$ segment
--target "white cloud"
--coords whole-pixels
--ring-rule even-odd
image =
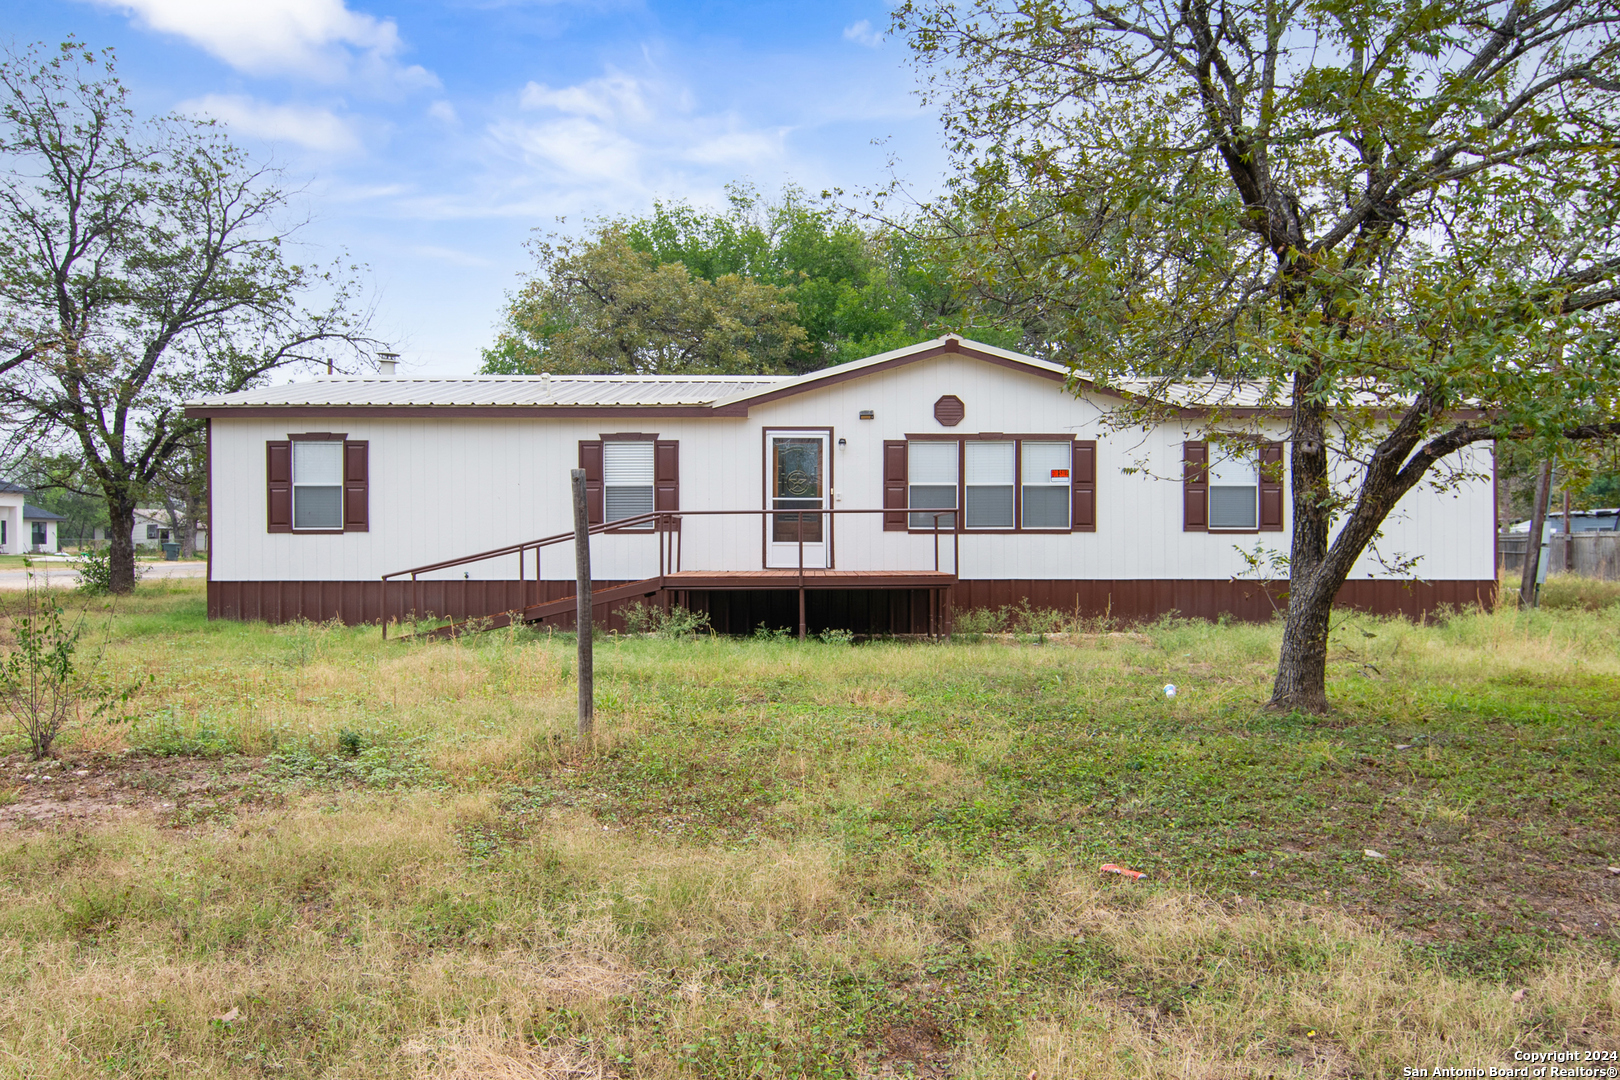
[[[428,116],[447,124],[455,124],[460,121],[454,107],[450,102],[443,100],[437,100],[430,105],[427,111]]]
[[[356,79],[378,90],[398,90],[439,86],[438,78],[420,66],[402,64],[395,58],[403,47],[396,22],[348,10],[344,0],[89,0],[95,4],[129,13],[154,30],[179,35],[239,70],[253,75],[295,74],[332,84]]]
[[[883,38],[883,34],[874,28],[869,20],[862,19],[844,29],[843,37],[848,40],[870,48],[875,48],[881,45]]]
[[[693,105],[693,96],[683,84],[653,76],[638,77],[610,69],[603,76],[558,89],[530,81],[520,93],[519,104],[526,113],[550,113],[533,119],[511,118],[487,129],[498,153],[519,159],[535,180],[571,189],[570,195],[594,203],[630,202],[654,194],[669,195],[692,186],[691,172],[720,168],[736,173],[780,163],[785,158],[788,127],[751,128],[730,111],[702,113]]]
[[[349,123],[328,110],[316,107],[292,105],[270,105],[242,95],[208,95],[179,104],[176,110],[187,114],[211,117],[223,122],[235,133],[276,141],[292,142],[313,150],[335,153],[348,153],[360,149],[361,141]]]
[[[513,124],[498,125],[490,132],[498,141],[514,147],[532,164],[544,166],[554,174],[577,180],[633,181],[639,171],[641,150],[632,140],[585,119],[573,118],[535,125]]]
[[[590,116],[602,121],[621,119],[643,121],[650,117],[640,81],[611,70],[607,76],[559,90],[552,90],[542,84],[531,81],[524,87],[520,99],[520,106],[527,110],[549,109],[578,116]]]

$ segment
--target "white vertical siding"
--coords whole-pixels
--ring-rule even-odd
[[[1288,532],[1233,535],[1182,532],[1181,442],[1202,436],[1193,425],[1109,434],[1101,424],[1108,402],[1074,398],[1051,380],[960,356],[946,355],[835,384],[755,408],[747,418],[461,419],[331,419],[315,414],[278,420],[213,420],[215,580],[374,580],[382,574],[570,529],[569,470],[577,466],[577,442],[617,431],[641,430],[680,441],[681,505],[684,510],[757,509],[765,505],[764,428],[832,427],[830,478],[838,509],[882,507],[882,442],[917,433],[1057,434],[1098,440],[1097,527],[1096,533],[964,535],[961,540],[963,578],[1228,579],[1246,572],[1237,548],[1287,551]],[[266,533],[265,442],[296,432],[331,428],[370,442],[370,531],[333,537]],[[1378,544],[1380,553],[1418,555],[1417,575],[1434,580],[1493,577],[1493,500],[1488,449],[1469,451],[1484,477],[1442,494],[1420,488],[1401,502]],[[931,536],[882,531],[879,515],[844,516],[835,525],[836,567],[845,570],[931,569],[934,546]],[[682,527],[683,568],[690,570],[752,570],[761,568],[763,525],[759,518],[689,518]],[[657,572],[656,539],[643,535],[604,536],[593,544],[593,567],[600,578],[636,578]],[[442,572],[443,577],[512,578],[517,572],[514,558]],[[933,420],[933,403],[944,393],[962,398],[967,417],[953,430]],[[545,550],[544,577],[563,580],[573,575],[573,552],[565,543]],[[1370,552],[1359,562],[1354,576],[1392,577]],[[940,544],[949,570],[950,538]]]

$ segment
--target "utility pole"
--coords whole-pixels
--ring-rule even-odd
[[[591,571],[585,470],[575,468],[571,473],[576,563],[576,611],[578,694],[578,733],[582,739],[592,736],[594,725]]]

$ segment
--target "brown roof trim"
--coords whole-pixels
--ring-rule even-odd
[[[283,405],[220,406],[191,406],[185,410],[186,418],[238,418],[253,419],[282,418],[291,415],[363,418],[458,418],[521,419],[635,417],[686,418],[747,417],[747,409],[742,403],[716,408],[704,405],[688,406],[400,406],[330,406],[314,404],[287,404]]]

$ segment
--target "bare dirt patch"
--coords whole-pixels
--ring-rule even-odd
[[[163,824],[177,827],[236,811],[246,804],[258,804],[273,796],[263,785],[260,759],[237,757],[209,760],[180,757],[152,757],[127,753],[74,759],[66,757],[35,762],[19,754],[0,759],[0,828],[19,830],[68,824],[77,825],[114,822],[144,815],[155,817]]]

